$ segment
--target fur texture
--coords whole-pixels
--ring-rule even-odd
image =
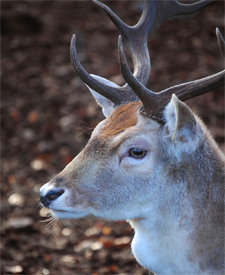
[[[77,218],[92,215],[109,220],[128,220],[136,232],[132,245],[132,250],[138,262],[148,269],[157,274],[224,274],[224,157],[204,125],[199,118],[194,115],[190,109],[174,95],[165,110],[166,125],[162,125],[139,114],[140,102],[130,103],[114,109],[107,119],[100,123],[94,131],[86,147],[64,170],[51,181],[41,188],[41,196],[46,197],[49,191],[62,187],[65,191],[61,196],[50,203],[49,207],[56,218]],[[129,151],[133,148],[146,151],[146,155],[141,158],[132,157]]]

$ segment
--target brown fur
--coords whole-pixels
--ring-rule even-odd
[[[53,201],[50,207],[59,219],[62,215],[73,215],[72,218],[83,217],[91,214],[104,219],[123,220],[128,219],[135,230],[135,236],[132,245],[133,253],[140,264],[157,274],[223,274],[224,266],[224,158],[203,124],[191,111],[191,110],[177,99],[176,106],[172,105],[165,111],[165,116],[169,122],[162,126],[151,120],[139,115],[140,102],[128,103],[113,110],[110,116],[97,127],[90,140],[82,152],[57,176],[41,190],[43,198],[52,188],[64,188],[68,191],[60,203]],[[145,142],[149,152],[144,162],[139,164],[124,156],[129,149],[133,139],[136,134]],[[126,139],[130,140],[128,145],[124,145],[117,149]],[[57,211],[66,209],[65,213]],[[145,137],[149,137],[148,142]]]
[[[132,102],[118,107],[110,116],[107,123],[101,130],[103,139],[107,138],[111,138],[116,136],[120,134],[122,132],[126,130],[126,129],[136,125],[138,120],[137,116],[137,112],[138,108],[142,105],[140,102]]]
[[[133,102],[131,103],[125,104],[115,109],[107,119],[103,127],[99,129],[98,136],[94,137],[90,140],[85,148],[82,152],[83,157],[87,158],[88,156],[93,155],[94,158],[97,155],[101,155],[100,159],[106,156],[108,158],[120,144],[124,142],[124,138],[120,139],[113,147],[109,146],[109,141],[127,129],[134,126],[138,123],[138,108],[143,105],[139,102]]]

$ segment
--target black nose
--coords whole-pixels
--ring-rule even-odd
[[[64,193],[64,190],[62,189],[52,189],[54,190],[50,190],[47,194],[43,196],[44,195],[40,195],[40,200],[42,204],[46,207],[49,207],[50,203],[57,199],[59,197]]]

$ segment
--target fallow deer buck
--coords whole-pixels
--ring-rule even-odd
[[[119,56],[122,73],[127,84],[121,87],[103,78],[88,74],[80,64],[76,51],[74,34],[71,44],[71,57],[75,71],[86,84],[102,108],[106,118],[95,128],[87,145],[62,172],[41,188],[40,195],[42,204],[50,209],[52,214],[58,219],[74,219],[90,215],[109,220],[128,220],[135,231],[132,247],[133,254],[141,265],[157,274],[224,274],[224,184],[225,158],[210,134],[202,122],[183,101],[224,86],[225,71],[194,81],[171,87],[159,93],[154,93],[145,87],[150,73],[150,61],[147,44],[148,39],[164,20],[174,15],[192,13],[211,3],[213,1],[202,1],[192,4],[182,4],[174,0],[146,0],[141,18],[135,27],[126,26],[106,5],[94,0],[97,5],[105,11],[128,41],[134,66],[134,75],[129,70],[124,53],[121,36],[119,39]],[[220,46],[224,50],[224,41],[218,29],[217,35]]]

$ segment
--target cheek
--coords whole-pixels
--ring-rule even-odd
[[[117,196],[121,191],[121,189],[126,187],[126,185],[129,185],[129,175],[123,171],[122,171],[118,168],[118,164],[113,167],[109,165],[99,170],[97,178],[93,179],[95,181],[94,184],[94,189],[97,194],[98,198],[100,195],[103,199],[105,198],[110,194],[114,196]]]
[[[145,158],[141,159],[129,157],[123,158],[121,162],[120,163],[119,168],[125,172],[126,174],[126,172],[137,177],[147,174],[151,173],[154,169],[154,157],[153,153],[148,153]]]

